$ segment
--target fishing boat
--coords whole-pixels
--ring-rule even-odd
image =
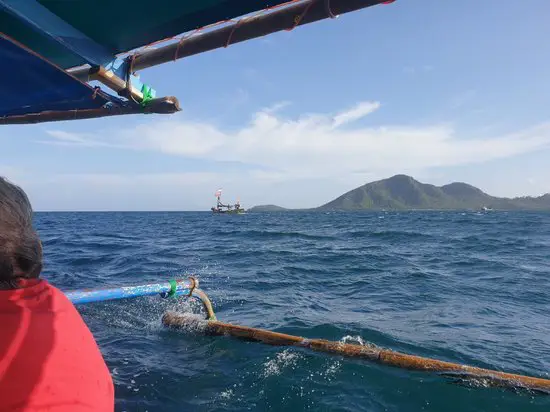
[[[215,214],[245,214],[245,209],[241,207],[239,199],[234,205],[229,204],[225,204],[221,201],[221,197],[222,189],[218,189],[215,194],[216,199],[217,197],[217,202],[216,206],[211,208],[211,211]]]
[[[182,110],[176,96],[158,96],[153,86],[146,83],[136,73],[142,70],[281,31],[288,30],[376,5],[392,3],[396,0],[240,0],[179,1],[157,0],[120,0],[109,2],[93,2],[89,0],[0,0],[0,124],[8,125],[80,120],[113,116],[147,114],[172,114]],[[359,345],[308,338],[226,323],[217,320],[207,294],[198,288],[198,281],[191,277],[189,282],[180,280],[151,284],[68,291],[66,295],[76,305],[159,294],[162,298],[181,296],[198,299],[203,303],[206,320],[180,313],[166,313],[161,320],[164,325],[171,328],[202,325],[190,330],[254,341],[267,344],[289,346],[364,360],[412,370],[466,375],[499,385],[515,388],[519,386],[535,390],[550,391],[550,380],[461,365],[397,352],[371,345]],[[233,209],[219,203],[216,213],[240,212],[241,208],[239,203]]]

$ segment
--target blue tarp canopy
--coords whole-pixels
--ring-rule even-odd
[[[106,94],[76,79],[64,71],[18,43],[0,33],[0,78],[3,79],[0,88],[0,117],[52,110],[66,110],[99,108],[113,99]]]
[[[0,0],[0,30],[65,69],[87,63],[82,57],[68,51],[57,43],[43,36],[23,21],[1,7],[3,2],[19,10],[30,18],[42,17],[46,14],[52,13],[55,18],[59,18],[95,42],[113,55],[146,45],[153,42],[221,21],[282,4],[289,0],[69,0]],[[63,29],[55,33],[51,31],[52,27],[47,30],[59,37],[67,34]]]

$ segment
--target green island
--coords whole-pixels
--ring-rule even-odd
[[[422,183],[407,175],[400,174],[389,178],[369,183],[347,192],[333,200],[321,206],[309,209],[289,209],[274,205],[261,205],[250,208],[249,212],[317,211],[351,211],[374,210],[483,210],[487,211],[496,210],[550,211],[550,194],[535,197],[529,196],[510,198],[494,197],[471,185],[460,182],[456,182],[441,186]]]

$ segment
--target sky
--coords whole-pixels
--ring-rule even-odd
[[[399,0],[389,5],[382,5],[220,49],[142,71],[139,77],[157,90],[157,96],[177,95],[183,110],[175,115],[131,116],[19,126],[0,126],[0,174],[23,187],[37,210],[207,210],[215,204],[214,192],[222,187],[224,203],[239,200],[244,208],[260,204],[275,204],[293,208],[317,206],[366,183],[404,172],[423,182],[440,185],[456,181],[468,182],[495,196],[541,195],[550,191],[550,39],[549,0],[513,1],[489,0],[479,1]]]

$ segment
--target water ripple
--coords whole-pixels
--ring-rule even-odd
[[[67,289],[138,283],[170,279],[186,273],[195,273],[211,297],[220,320],[310,337],[366,342],[419,355],[538,376],[550,376],[550,325],[548,321],[550,278],[548,263],[550,240],[550,215],[529,213],[379,212],[375,213],[271,213],[236,216],[212,216],[206,213],[38,213],[36,221],[45,249],[45,276],[59,287]],[[185,312],[200,310],[194,302],[145,298],[79,307],[105,354],[116,383],[117,411],[243,410],[398,411],[407,410],[484,411],[549,410],[550,398],[454,385],[442,376],[412,372],[291,348],[281,348],[162,329],[159,319],[167,309]]]

